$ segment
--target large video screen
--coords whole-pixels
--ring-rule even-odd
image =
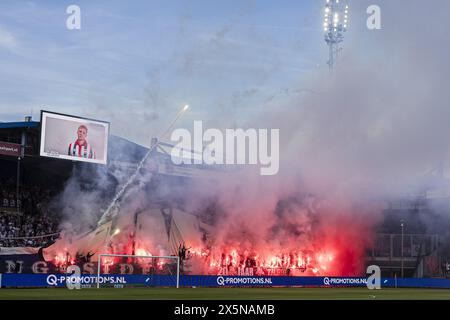
[[[109,133],[109,123],[104,121],[88,119],[79,117],[60,114],[46,111],[41,111],[41,129],[40,156],[101,164],[107,164],[108,139]]]

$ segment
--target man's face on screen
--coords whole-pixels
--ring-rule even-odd
[[[87,132],[85,128],[81,127],[79,128],[78,129],[77,134],[78,136],[78,140],[84,141],[85,140],[87,136]]]

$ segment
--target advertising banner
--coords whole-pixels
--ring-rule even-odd
[[[21,156],[21,145],[19,144],[17,144],[5,142],[0,141],[0,155],[12,156],[17,157]]]
[[[95,274],[85,274],[72,278],[66,274],[51,274],[0,274],[1,283],[1,287],[66,287],[68,282],[72,284],[79,283],[84,286],[96,287],[97,282],[104,284],[124,286],[130,285],[149,286],[176,286],[176,276],[172,275],[140,275],[118,274],[102,274],[98,276]],[[282,276],[266,277],[224,276],[210,276],[194,275],[190,276],[180,275],[179,281],[180,287],[274,287],[281,286],[288,287],[292,286],[305,287],[366,287],[367,283],[367,278],[359,277],[286,277]],[[441,288],[450,288],[450,279],[412,278],[399,279],[389,278],[383,278],[381,281],[381,287],[388,287]]]

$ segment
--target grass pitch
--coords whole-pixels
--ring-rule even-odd
[[[190,300],[302,300],[397,300],[401,299],[412,300],[421,299],[444,300],[450,300],[450,289],[392,289],[370,290],[366,288],[179,288],[130,288],[116,289],[112,288],[90,289],[71,290],[64,288],[40,288],[38,289],[0,289],[0,300],[14,300],[18,299],[27,300],[175,300],[179,299]]]

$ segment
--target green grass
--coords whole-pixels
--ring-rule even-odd
[[[133,288],[115,289],[111,288],[71,290],[64,288],[52,288],[44,289],[0,289],[0,300],[11,299],[44,300],[118,300],[129,299],[133,300],[152,299],[166,300],[181,299],[204,300],[219,300],[223,299],[238,300],[261,299],[274,300],[278,299],[289,300],[315,299],[336,300],[381,300],[410,299],[443,299],[450,300],[450,289],[392,289],[370,290],[366,288],[179,288]]]

